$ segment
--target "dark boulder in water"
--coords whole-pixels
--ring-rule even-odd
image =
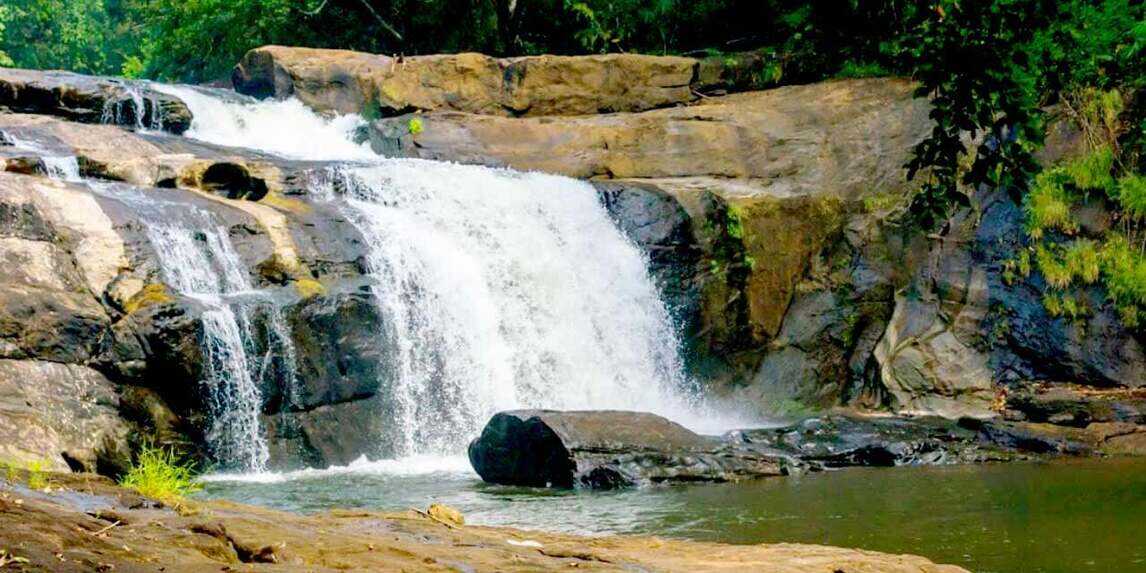
[[[469,445],[469,458],[474,468],[486,482],[537,487],[583,487],[603,489],[659,483],[708,481],[721,482],[783,475],[800,465],[789,457],[735,446],[715,438],[698,435],[680,425],[655,414],[625,411],[579,411],[519,410],[498,413],[488,422],[481,435]]]

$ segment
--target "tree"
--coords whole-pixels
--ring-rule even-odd
[[[930,136],[916,146],[908,166],[910,179],[924,173],[926,179],[912,203],[912,211],[924,226],[931,227],[945,218],[953,205],[967,205],[969,200],[958,184],[1002,186],[1018,195],[1026,189],[1029,178],[1038,168],[1032,153],[1042,141],[1041,114],[1028,49],[1037,31],[1046,27],[1056,14],[1056,2],[1045,0],[945,0],[937,4],[915,31],[910,54],[914,61],[914,78],[920,83],[916,96],[930,97],[934,127]],[[960,161],[969,153],[963,139],[968,133],[976,148],[969,167],[960,178]]]

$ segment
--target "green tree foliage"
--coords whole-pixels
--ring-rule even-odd
[[[1057,3],[1042,0],[948,1],[937,3],[931,16],[923,20],[916,32],[911,56],[915,59],[915,77],[921,83],[916,95],[929,97],[932,103],[931,117],[935,122],[933,134],[918,145],[908,166],[910,178],[925,170],[926,179],[911,208],[928,227],[945,218],[952,205],[968,204],[968,197],[959,186],[987,184],[1022,191],[1037,167],[1031,151],[1042,141],[1042,128],[1027,46],[1034,38],[1035,32],[1054,17]],[[970,167],[960,175],[960,162],[968,152],[965,139],[978,142]]]

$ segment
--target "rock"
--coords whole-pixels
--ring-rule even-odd
[[[83,366],[35,360],[16,360],[0,359],[0,458],[8,462],[31,463],[44,463],[48,469],[59,471],[98,471],[115,474],[125,469],[129,462],[127,440],[131,427],[118,416],[119,399],[114,385],[98,372]]]
[[[961,341],[949,328],[947,322],[940,318],[937,305],[898,296],[895,309],[883,338],[874,351],[874,357],[879,364],[883,386],[890,393],[894,407],[898,412],[938,415],[950,418],[967,416],[988,417],[996,415],[992,408],[996,395],[987,355]]]
[[[502,59],[471,53],[404,57],[397,59],[386,56],[339,50],[266,46],[249,51],[235,68],[231,81],[237,91],[260,98],[294,96],[319,111],[389,116],[415,111],[450,110],[490,115],[515,116],[572,115],[645,110],[688,102],[693,98],[689,88],[697,61],[685,58],[620,54],[569,57],[549,55]]]
[[[333,465],[346,465],[364,456],[374,459],[394,458],[398,453],[387,440],[388,432],[387,402],[381,394],[340,403],[318,405],[302,411],[284,410],[274,414],[264,414],[261,419],[264,426],[271,455],[271,466],[278,469],[297,469],[303,467],[327,467]]]
[[[176,134],[182,133],[190,127],[191,113],[184,103],[176,97],[155,91],[141,84],[131,84],[122,80],[81,75],[68,72],[27,70],[4,68],[0,70],[0,105],[14,112],[54,115],[73,121],[88,123],[115,123],[127,126],[143,125],[149,127],[157,126]]]
[[[642,484],[703,481],[730,481],[780,475],[799,470],[788,458],[750,450],[737,450],[715,439],[698,435],[671,421],[650,413],[615,411],[582,411],[518,410],[498,413],[491,418],[480,435],[469,446],[469,460],[483,480],[493,483],[541,487],[609,489]]]
[[[741,178],[729,182],[730,192],[743,196],[765,192],[775,196],[815,192],[855,199],[877,190],[905,189],[902,166],[912,145],[927,135],[927,101],[912,99],[912,84],[906,80],[873,79],[828,82],[705,99],[695,105],[635,113],[617,113],[591,116],[511,118],[450,111],[418,115],[423,128],[416,135],[408,132],[409,115],[380,119],[372,124],[372,141],[379,151],[408,156],[542,171],[575,177],[642,178],[696,177]]]
[[[1100,437],[1081,429],[1038,423],[988,421],[977,423],[965,420],[965,425],[978,430],[980,438],[983,442],[1006,448],[1042,454],[1095,455],[1101,442]]]
[[[731,438],[759,447],[764,447],[793,456],[816,466],[831,468],[861,466],[934,465],[1006,460],[1016,457],[1012,452],[979,443],[977,432],[961,427],[952,421],[936,417],[904,418],[828,415],[806,419],[792,425],[780,428],[736,431]]]
[[[1006,397],[1006,409],[1020,416],[1021,420],[1079,427],[1086,427],[1093,423],[1124,422],[1146,424],[1146,391],[1124,389],[1102,390],[1077,386],[1042,384],[1010,391]]]
[[[427,513],[432,517],[440,521],[457,526],[464,525],[465,521],[461,512],[454,508],[440,503],[434,503],[429,506]]]

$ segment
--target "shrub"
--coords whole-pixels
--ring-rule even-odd
[[[177,500],[197,491],[202,487],[195,481],[195,472],[190,465],[180,461],[173,449],[147,444],[140,451],[134,464],[119,482],[124,487],[134,489],[144,496],[166,501]]]
[[[1116,236],[1106,242],[1100,254],[1102,267],[1109,297],[1116,306],[1125,325],[1132,328],[1137,327],[1143,310],[1146,306],[1146,256],[1134,248],[1125,237]]]

